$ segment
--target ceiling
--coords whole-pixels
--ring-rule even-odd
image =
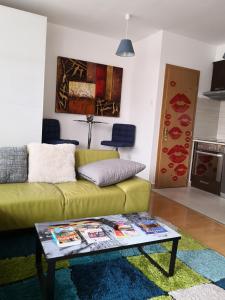
[[[169,31],[213,44],[220,44],[225,43],[225,0],[4,0],[0,0],[0,4],[39,14],[47,16],[49,22],[66,26],[118,39],[122,37],[125,29],[125,23],[124,16],[127,12],[133,14],[129,24],[129,35],[132,40],[139,40],[161,29]]]

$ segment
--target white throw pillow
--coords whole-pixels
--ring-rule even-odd
[[[28,145],[29,161],[28,178],[28,182],[41,182],[56,183],[63,182],[76,181],[75,172],[75,145],[71,144],[56,144],[58,145],[44,144],[32,143]]]

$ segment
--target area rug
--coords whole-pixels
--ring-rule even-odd
[[[150,299],[157,300],[167,300],[171,299],[184,300],[201,300],[205,299],[216,300],[225,300],[225,257],[214,251],[205,247],[182,232],[182,236],[178,250],[175,273],[173,277],[167,278],[159,271],[143,256],[139,252],[137,248],[90,256],[60,262],[57,266],[55,288],[55,299],[60,300],[144,300]],[[22,232],[15,234],[1,235],[0,260],[0,299],[3,300],[41,300],[40,286],[36,276],[35,263],[35,239],[34,232]],[[164,243],[160,245],[153,245],[145,247],[145,251],[149,254],[165,268],[168,268],[169,260],[169,256],[168,252],[171,248],[171,243]]]

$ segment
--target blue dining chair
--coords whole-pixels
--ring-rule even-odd
[[[58,120],[54,119],[43,119],[42,134],[42,143],[53,144],[60,144],[67,143],[77,145],[79,145],[79,142],[76,140],[60,139],[60,124]]]
[[[131,124],[123,124],[115,123],[114,125],[113,123],[112,134],[112,139],[109,141],[105,140],[101,141],[101,145],[109,146],[111,147],[115,147],[117,151],[119,147],[133,147],[135,143],[135,136],[136,126]]]

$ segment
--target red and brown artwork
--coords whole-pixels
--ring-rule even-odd
[[[177,93],[170,101],[170,103],[174,111],[179,113],[183,113],[190,107],[191,103],[191,102],[188,97],[184,94]]]
[[[56,97],[56,104],[55,108],[56,112],[66,113],[81,114],[85,115],[90,114],[101,116],[120,117],[120,111],[121,93],[123,69],[121,68],[74,59],[62,57],[57,57],[57,74]]]

